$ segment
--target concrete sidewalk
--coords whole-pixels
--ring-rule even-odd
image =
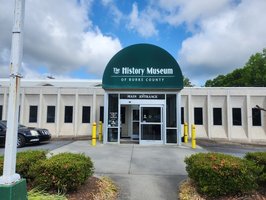
[[[203,148],[192,149],[187,146],[182,146],[154,145],[144,146],[136,144],[122,144],[118,145],[106,144],[108,145],[99,144],[95,147],[92,147],[88,141],[77,141],[52,151],[55,154],[62,152],[66,152],[83,153],[91,157],[95,167],[95,174],[99,176],[108,176],[112,178],[120,188],[120,194],[119,199],[124,200],[177,200],[177,189],[180,182],[186,178],[187,174],[185,168],[184,158],[198,152],[206,152]]]

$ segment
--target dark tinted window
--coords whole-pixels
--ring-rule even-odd
[[[38,110],[38,106],[30,106],[29,118],[29,122],[32,123],[37,123],[37,118]]]
[[[176,107],[176,95],[174,94],[167,94],[166,97],[166,107],[167,105],[166,115],[167,127],[176,127],[177,125],[176,121],[177,117],[175,116],[177,116]]]
[[[100,120],[103,124],[104,122],[104,107],[102,106],[100,106]]]
[[[213,125],[222,125],[222,108],[213,108]]]
[[[55,121],[55,106],[47,106],[47,123],[54,123]]]
[[[184,124],[184,107],[181,107],[181,124]]]
[[[72,123],[73,119],[73,106],[65,106],[65,110],[64,121],[66,123]]]
[[[199,107],[195,107],[194,110],[194,124],[197,125],[203,125],[203,108]]]
[[[121,111],[120,109],[121,115],[121,120],[122,124],[125,124],[125,107],[121,107]]]
[[[2,115],[3,107],[4,106],[0,105],[0,120],[2,120]]]
[[[255,126],[261,126],[261,110],[256,108],[252,108],[252,125]]]
[[[82,109],[82,123],[90,123],[90,107],[88,106],[83,106]]]
[[[241,126],[242,124],[241,109],[242,108],[232,108],[233,125],[237,126]]]

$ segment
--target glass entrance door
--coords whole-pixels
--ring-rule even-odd
[[[140,117],[141,115],[140,124],[140,144],[163,144],[162,134],[163,118],[163,106],[157,105],[148,106],[144,105],[146,106],[140,106]]]
[[[140,121],[139,112],[139,106],[132,106],[132,137],[131,135],[132,140],[139,140],[139,125]]]

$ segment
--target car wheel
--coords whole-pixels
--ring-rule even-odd
[[[17,143],[17,147],[19,148],[24,146],[25,144],[25,140],[24,136],[23,136],[19,134],[18,136]]]

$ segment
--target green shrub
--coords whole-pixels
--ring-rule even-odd
[[[69,191],[74,190],[85,182],[93,173],[94,167],[93,169],[93,164],[90,158],[82,154],[62,153],[50,158],[44,161],[38,163],[30,170],[33,175],[34,173],[34,177],[33,185],[37,186],[42,189],[51,190],[56,190],[64,193]]]
[[[67,199],[64,195],[56,194],[50,194],[43,191],[40,191],[36,189],[33,189],[28,192],[28,200],[67,200]]]
[[[44,160],[46,159],[46,155],[47,151],[41,150],[27,150],[29,151],[19,152],[17,153],[16,168],[16,172],[21,175],[21,177],[28,179],[31,175],[29,173],[29,168],[37,162],[37,161]],[[4,158],[2,155],[0,158],[0,166],[1,174],[3,171],[3,166]]]
[[[199,192],[208,196],[216,197],[215,196],[231,195],[239,193],[244,193],[252,191],[258,187],[256,180],[261,170],[253,163],[244,159],[243,159],[228,155],[216,153],[198,153],[200,154],[195,154],[185,159],[185,163],[187,164],[186,168],[188,175],[195,183]]]
[[[262,169],[262,171],[259,176],[258,181],[259,185],[266,187],[266,152],[248,152],[245,156],[246,159],[251,161],[255,163],[256,165],[261,167]]]

